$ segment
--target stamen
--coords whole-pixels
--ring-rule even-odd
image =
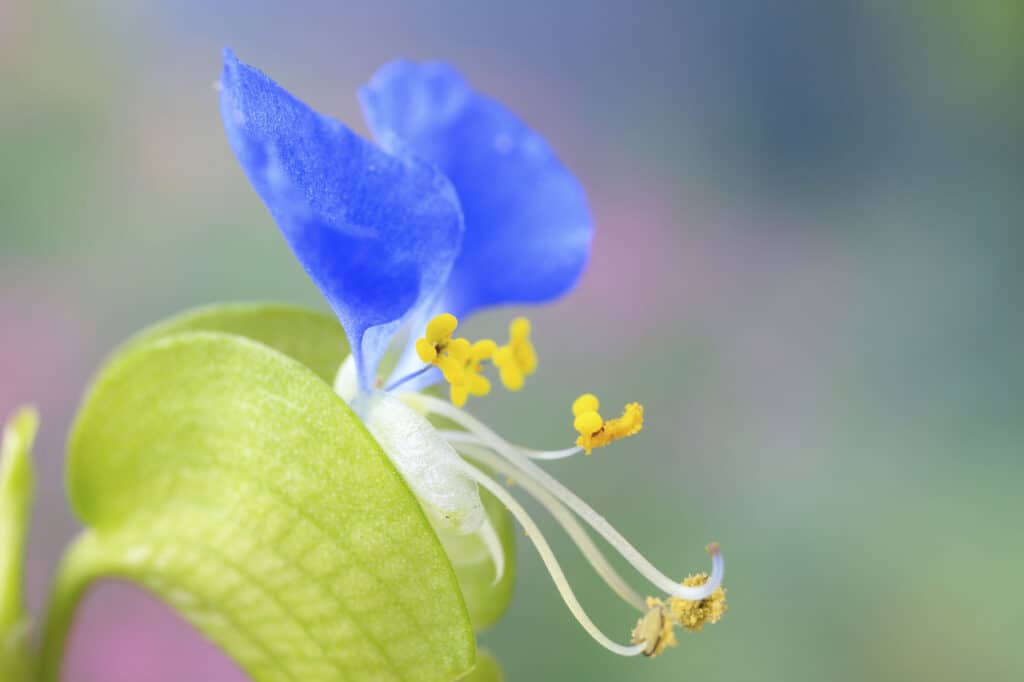
[[[489,554],[495,569],[495,576],[491,584],[494,585],[501,581],[505,571],[505,556],[503,546],[495,528],[488,517],[485,517],[481,526],[478,530],[479,535],[485,546]]]
[[[567,458],[573,456],[584,451],[579,446],[558,450],[535,450],[523,447],[518,445],[514,445],[519,451],[529,458],[537,460],[555,460]],[[446,430],[441,430],[440,434],[450,442],[457,443],[466,443],[486,446],[486,443],[478,437],[466,431]]]
[[[521,449],[524,454],[530,458],[536,460],[544,460],[549,461],[567,458],[583,452],[582,447],[577,446],[560,450],[554,450],[548,451]]]
[[[458,325],[458,321],[456,317],[448,313],[443,313],[430,320],[427,324],[424,337],[417,340],[415,346],[417,354],[424,363],[433,364],[447,348]]]
[[[491,389],[490,381],[482,374],[483,362],[491,359],[498,348],[493,340],[485,339],[473,343],[463,338],[451,338],[459,323],[453,315],[444,313],[433,318],[427,325],[425,336],[416,341],[415,350],[421,361],[440,369],[445,379],[450,385],[450,399],[458,406],[464,405],[470,395],[477,396],[487,395]],[[396,387],[420,374],[414,373],[391,384]]]
[[[669,607],[673,617],[678,623],[689,631],[696,632],[703,630],[705,624],[715,624],[722,618],[728,607],[726,601],[726,590],[720,586],[707,598],[697,601],[692,601],[675,598],[669,599]],[[708,576],[705,572],[697,575],[692,575],[683,580],[684,585],[701,585],[707,582]]]
[[[482,363],[492,357],[496,348],[495,341],[488,339],[483,339],[470,345],[464,355],[460,355],[455,359],[461,362],[461,367],[463,378],[461,383],[451,382],[450,397],[452,403],[458,406],[464,405],[470,395],[481,397],[490,393],[491,389],[490,381],[482,373]]]
[[[574,429],[580,434],[576,442],[588,456],[593,448],[605,446],[613,442],[639,433],[643,426],[643,407],[638,403],[630,403],[625,406],[622,416],[605,421],[598,412],[599,402],[595,395],[587,393],[582,395],[573,402],[572,409],[574,417]]]
[[[424,337],[417,339],[415,346],[416,353],[422,362],[439,368],[448,382],[453,384],[463,382],[463,377],[462,367],[465,361],[458,358],[468,353],[470,343],[464,339],[453,339],[452,335],[458,327],[458,320],[448,312],[435,317],[428,322]]]
[[[465,474],[490,492],[504,504],[523,527],[527,535],[537,550],[567,607],[586,632],[596,641],[610,651],[623,656],[634,656],[644,652],[645,644],[624,645],[614,642],[597,627],[583,609],[570,586],[554,554],[537,525],[511,494],[481,471],[469,463],[462,461]]]
[[[462,410],[429,395],[419,394],[415,399],[428,410],[449,418],[480,437],[488,446],[508,459],[515,465],[529,474],[576,513],[626,559],[639,572],[660,590],[685,600],[697,601],[709,597],[721,583],[724,573],[724,560],[717,545],[709,545],[708,550],[712,557],[712,570],[709,580],[702,586],[680,585],[662,573],[654,566],[606,520],[581,499],[535,464],[476,418]]]
[[[516,482],[544,507],[551,514],[579,548],[595,571],[616,594],[627,603],[641,611],[645,610],[645,601],[615,570],[570,510],[536,482],[509,462],[481,445],[464,442],[456,446],[459,452],[506,476],[515,477]]]
[[[674,622],[667,608],[661,600],[648,597],[647,604],[649,610],[638,622],[632,633],[631,641],[635,644],[641,644],[645,647],[643,652],[645,656],[654,658],[670,647],[674,647],[678,644],[674,631]]]
[[[497,348],[494,354],[494,364],[499,370],[500,378],[504,386],[511,391],[518,391],[524,386],[525,377],[534,373],[537,366],[537,357],[535,349],[529,338],[531,328],[530,323],[525,317],[518,317],[509,325],[509,341],[507,345]]]

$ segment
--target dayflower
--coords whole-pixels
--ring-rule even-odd
[[[507,344],[456,336],[460,320],[486,306],[548,302],[573,288],[588,259],[593,225],[583,190],[542,138],[499,103],[473,90],[457,72],[444,64],[398,61],[384,66],[359,93],[376,145],[296,99],[261,72],[225,52],[219,95],[223,120],[232,149],[300,262],[334,310],[349,338],[352,353],[339,370],[335,389],[367,426],[437,525],[458,533],[478,533],[489,550],[499,577],[504,569],[503,549],[482,507],[477,487],[484,487],[508,508],[536,547],[569,610],[593,638],[614,653],[655,655],[674,641],[673,626],[679,622],[692,630],[718,619],[724,609],[723,560],[716,544],[708,547],[713,560],[710,575],[678,583],[657,569],[601,516],[535,462],[571,456],[637,433],[643,425],[643,410],[637,402],[627,405],[621,418],[603,420],[596,397],[586,393],[572,405],[578,444],[562,450],[538,451],[511,444],[462,408],[468,397],[488,395],[492,384],[484,373],[493,364],[504,387],[518,391],[538,366],[526,318],[512,321]],[[629,645],[617,643],[597,628],[579,604],[543,534],[516,499],[491,474],[507,476],[549,510],[616,594],[646,614]],[[588,525],[669,599],[644,601],[614,570],[579,522]],[[388,377],[378,376],[385,351],[402,328],[411,330],[396,367]],[[448,384],[451,403],[423,391],[442,380]],[[427,418],[445,417],[463,430],[438,430]]]

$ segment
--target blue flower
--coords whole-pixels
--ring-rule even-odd
[[[436,165],[453,183],[462,208],[466,227],[463,245],[450,276],[440,308],[461,317],[481,307],[511,303],[543,303],[570,291],[587,262],[593,226],[582,186],[556,157],[545,140],[495,100],[473,91],[460,74],[446,64],[397,61],[384,66],[359,93],[368,125],[382,147],[392,153],[413,155]]]
[[[381,356],[395,331],[415,313],[425,317],[444,310],[463,316],[488,305],[547,302],[572,289],[588,260],[592,230],[591,218],[582,188],[542,139],[499,103],[472,90],[459,74],[446,65],[394,62],[382,68],[360,94],[367,119],[380,147],[364,140],[340,122],[313,111],[262,73],[225,50],[220,89],[221,114],[233,151],[299,260],[331,305],[349,337],[363,390],[370,389]]]
[[[353,354],[340,369],[335,390],[348,401],[407,482],[440,532],[477,534],[491,555],[499,579],[505,566],[502,544],[483,509],[478,486],[489,490],[526,529],[571,612],[596,642],[620,655],[657,655],[675,643],[674,627],[697,631],[724,614],[723,560],[716,544],[709,546],[713,571],[677,582],[657,569],[603,518],[535,462],[579,455],[642,431],[643,407],[630,403],[620,417],[604,418],[597,397],[584,393],[572,405],[575,447],[543,452],[512,445],[462,408],[469,396],[484,396],[492,389],[483,369],[494,366],[504,387],[517,391],[538,366],[527,319],[512,321],[507,344],[455,337],[460,318],[489,305],[548,302],[573,288],[588,260],[593,225],[582,188],[544,141],[501,104],[473,90],[459,74],[445,64],[397,61],[383,67],[360,92],[364,113],[379,146],[359,137],[343,124],[313,111],[256,69],[241,63],[226,49],[220,87],[220,108],[231,147],[298,259],[334,309],[349,338]],[[628,644],[617,643],[597,628],[579,604],[542,533],[517,500],[481,467],[513,479],[562,525],[612,591],[643,614]],[[424,335],[411,341],[401,364],[413,369],[382,390],[376,390],[376,368],[391,338],[409,319]],[[668,595],[667,601],[641,597],[614,570],[578,522],[582,521],[603,537],[639,574]],[[451,403],[415,390],[414,378],[441,379],[449,382]],[[461,431],[439,431],[424,415],[440,416],[461,427]]]

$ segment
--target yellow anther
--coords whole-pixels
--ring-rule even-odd
[[[625,406],[622,416],[618,418],[609,420],[605,424],[605,430],[609,442],[634,435],[640,432],[643,426],[643,408],[641,404],[637,403],[630,403]]]
[[[667,604],[660,599],[648,597],[646,601],[649,611],[638,622],[632,633],[632,644],[645,644],[644,655],[651,657],[657,656],[669,647],[675,646],[677,642],[673,627],[678,625],[692,632],[700,632],[706,624],[714,624],[720,620],[727,609],[724,587],[719,586],[711,595],[704,599],[696,601],[690,601],[670,596]],[[684,586],[695,587],[705,584],[710,576],[706,573],[689,576],[681,582]]]
[[[451,382],[450,397],[453,404],[462,407],[466,402],[469,395],[480,397],[490,394],[491,382],[482,373],[482,362],[491,358],[495,352],[496,344],[493,340],[485,339],[476,342],[471,345],[466,341],[464,346],[460,343],[456,354],[465,361],[462,366],[463,378],[462,382]],[[453,350],[457,342],[463,342],[465,339],[457,339],[451,343]]]
[[[674,597],[669,599],[669,606],[673,619],[689,631],[698,632],[702,630],[705,624],[713,624],[721,620],[728,607],[726,601],[726,590],[720,586],[710,596],[698,601],[689,601]],[[699,586],[705,584],[709,574],[703,573],[689,576],[681,582],[685,586]]]
[[[474,361],[479,362],[492,358],[497,348],[496,342],[490,339],[483,339],[472,344],[470,351],[470,356]]]
[[[527,318],[523,317],[518,317],[511,322],[509,329],[511,338],[515,340],[528,340],[531,329],[531,324]]]
[[[426,330],[426,336],[428,340],[438,343],[450,340],[451,336],[457,328],[458,322],[457,318],[449,313],[443,313],[433,318],[428,324]]]
[[[603,428],[604,422],[600,415],[595,411],[583,412],[577,415],[574,421],[574,428],[580,433],[581,437],[589,437],[598,432]]]
[[[585,412],[597,412],[600,404],[598,399],[594,394],[586,393],[578,397],[574,402],[572,406],[572,411],[575,417]]]
[[[621,417],[604,421],[597,411],[599,400],[593,394],[582,394],[573,404],[572,409],[575,416],[574,429],[580,434],[576,441],[577,446],[583,448],[585,453],[589,455],[594,448],[607,445],[614,441],[637,434],[643,428],[643,407],[638,403],[627,404]]]
[[[452,337],[458,326],[458,320],[452,314],[444,313],[431,319],[426,328],[424,337],[416,339],[415,350],[421,361],[438,367],[450,387],[451,401],[458,406],[464,405],[470,395],[477,396],[487,395],[491,389],[491,382],[482,375],[483,362],[490,360],[498,367],[502,382],[511,390],[517,390],[522,387],[526,376],[534,372],[537,364],[536,353],[529,339],[530,323],[524,318],[518,318],[509,325],[510,340],[507,345],[500,347],[492,340],[486,339],[472,343],[466,339]]]
[[[654,658],[664,652],[667,648],[677,646],[677,641],[674,631],[674,623],[669,610],[661,600],[648,597],[647,602],[649,610],[638,622],[632,633],[632,644],[645,644],[643,655]]]
[[[465,363],[469,360],[471,347],[472,345],[470,341],[464,338],[457,338],[450,341],[447,347],[447,352],[449,356],[461,363]]]
[[[433,364],[438,358],[438,349],[435,345],[425,338],[418,338],[415,344],[415,349],[417,354],[421,361],[427,364]]]
[[[427,324],[425,336],[416,341],[415,348],[418,356],[425,363],[437,366],[448,383],[454,386],[466,383],[466,366],[469,361],[471,344],[468,340],[459,338],[453,339],[452,335],[458,326],[458,319],[448,312],[435,317]]]
[[[438,364],[438,360],[443,356],[452,340],[451,337],[458,325],[458,319],[449,313],[445,313],[435,317],[428,322],[426,329],[425,336],[416,341],[415,346],[417,354],[423,363],[432,364]]]
[[[440,358],[433,363],[440,369],[447,383],[454,385],[462,384],[465,380],[464,364],[450,354]]]
[[[493,358],[494,364],[498,367],[502,383],[509,391],[518,391],[524,386],[525,377],[534,373],[537,366],[537,358],[535,349],[529,338],[531,326],[527,319],[521,317],[514,320],[509,327],[509,341],[507,345],[500,347],[495,350]]]

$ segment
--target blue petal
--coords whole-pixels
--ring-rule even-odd
[[[239,61],[226,49],[220,87],[220,107],[229,141],[246,174],[269,209],[297,258],[331,305],[347,332],[359,369],[361,386],[368,388],[388,341],[411,311],[436,299],[458,253],[463,227],[458,201],[450,183],[431,165],[409,157],[393,157],[358,136],[337,121],[314,112],[258,70]]]
[[[442,308],[460,316],[487,305],[546,302],[573,288],[588,260],[593,225],[583,190],[577,180],[555,156],[547,143],[501,104],[472,90],[463,77],[446,64],[396,61],[383,67],[359,93],[365,116],[378,142],[392,153],[414,155],[439,167],[454,185],[462,207],[466,228],[462,249],[452,271]]]

